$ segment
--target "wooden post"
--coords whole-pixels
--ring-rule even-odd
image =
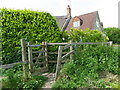
[[[45,42],[42,42],[42,51],[46,50],[45,49]],[[42,56],[45,56],[45,53],[42,53]],[[46,66],[45,62],[43,66],[43,67]],[[44,58],[42,60],[46,60]],[[45,61],[41,61],[43,62]]]
[[[74,59],[73,58],[73,54],[74,53],[70,54],[70,60]],[[70,46],[70,53],[73,49],[73,46],[71,45]],[[70,45],[71,43],[72,45],[72,41],[70,39]]]
[[[26,50],[26,46],[25,41],[24,39],[21,39],[21,43],[22,51],[22,60],[23,62],[27,62]],[[26,81],[27,78],[27,64],[23,64],[23,76]]]
[[[49,52],[45,52],[46,59],[45,57],[46,65],[45,65],[47,68],[48,71],[48,54],[47,53]],[[47,42],[43,43],[45,44],[45,51],[47,51]]]
[[[46,50],[45,49],[45,42],[42,42],[42,51]],[[45,56],[44,52],[42,56]]]
[[[56,67],[55,80],[57,79],[58,75],[58,74],[60,71],[61,62],[62,58],[62,51],[63,47],[61,46],[59,46],[58,53],[57,63]]]
[[[28,59],[29,71],[29,77],[31,77],[31,72],[33,71],[33,67],[32,69],[33,66],[32,55],[32,47],[28,46]],[[28,45],[31,45],[31,42],[28,42]]]
[[[112,41],[108,42],[111,44],[109,44],[111,47],[113,42]]]

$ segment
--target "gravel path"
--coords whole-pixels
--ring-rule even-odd
[[[54,83],[55,73],[45,73],[41,75],[48,77],[48,79],[43,87],[42,86],[43,89],[48,88],[50,89],[51,88],[53,83]]]

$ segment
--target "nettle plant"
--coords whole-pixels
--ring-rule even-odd
[[[3,24],[0,24],[2,35],[2,64],[12,63],[21,60],[21,54],[20,39],[23,38],[24,38],[27,43],[29,41],[35,44],[39,44],[43,41],[50,42],[62,42],[62,34],[56,22],[55,18],[48,13],[46,12],[41,12],[29,10],[17,10],[2,8],[1,10],[0,8],[1,13],[1,17],[2,17],[0,21]]]

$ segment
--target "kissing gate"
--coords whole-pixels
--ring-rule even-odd
[[[74,51],[72,46],[70,41],[70,43],[50,43],[42,42],[42,45],[32,45],[31,42],[28,42],[28,44],[26,47],[25,41],[24,39],[21,39],[22,55],[22,61],[28,64],[24,64],[23,67],[23,74],[25,78],[30,77],[31,77],[31,74],[36,74],[46,72],[48,71],[48,66],[49,64],[47,63],[57,63],[56,67],[55,78],[56,80],[61,67],[61,62],[63,63],[67,61],[65,60],[63,61],[64,58],[70,55],[70,59],[72,59],[72,56],[74,55],[72,55]],[[53,54],[58,54],[57,60],[54,61],[48,60],[48,53],[47,46],[50,45],[67,45],[65,46],[59,46],[58,52],[52,52],[52,54],[55,53]],[[34,48],[36,47],[40,48],[40,51],[35,51]],[[66,49],[70,49],[69,52],[64,52],[62,51]],[[28,52],[26,52],[26,48],[27,46],[28,48]],[[28,57],[27,59],[27,55],[28,53]]]
[[[32,45],[31,42],[28,42],[28,46],[27,44],[28,49],[28,53],[27,53],[26,52],[26,47],[25,40],[23,39],[21,39],[22,55],[22,62],[27,64],[23,64],[23,74],[25,78],[30,77],[31,77],[31,74],[39,74],[37,73],[42,74],[43,72],[47,72],[48,70],[48,66],[49,64],[47,63],[57,63],[56,65],[55,80],[56,80],[60,71],[61,65],[61,63],[63,63],[67,61],[68,60],[62,60],[64,59],[68,56],[70,56],[70,60],[72,60],[73,54],[74,53],[73,46],[73,45],[77,46],[75,45],[91,44],[109,44],[111,47],[112,43],[113,42],[104,42],[88,43],[72,43],[70,40],[70,43],[50,43],[42,42],[42,45]],[[60,45],[58,49],[58,52],[48,52],[47,48],[48,46],[49,45]],[[57,60],[51,61],[52,60],[48,60],[48,53],[51,54],[58,54]],[[32,48],[36,48],[35,47],[39,48],[40,51],[34,51],[36,50]],[[69,51],[67,52],[62,52],[65,51],[67,49],[69,49]],[[27,54],[28,54],[28,58],[27,59]]]

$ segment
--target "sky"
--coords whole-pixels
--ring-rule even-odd
[[[71,11],[72,17],[77,16],[88,13],[96,11],[98,11],[101,23],[102,22],[103,22],[104,28],[111,27],[118,27],[118,3],[120,0],[0,0],[0,8],[4,8],[19,9],[30,9],[36,11],[42,11],[49,12],[51,15],[56,16],[67,15],[67,5],[69,4],[71,8]]]

